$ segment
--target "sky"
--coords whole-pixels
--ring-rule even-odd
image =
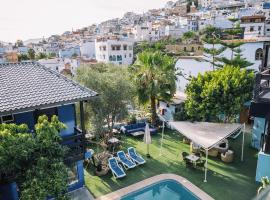
[[[60,34],[66,31],[83,27],[88,26],[94,23],[98,23],[113,18],[122,17],[125,12],[132,11],[138,13],[143,13],[150,9],[163,7],[168,0],[0,0],[1,9],[0,16],[0,41],[9,42],[15,42],[18,38],[23,40],[47,37],[53,34]]]

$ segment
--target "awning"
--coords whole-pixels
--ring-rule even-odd
[[[184,121],[180,121],[178,122],[169,122],[170,125],[183,135],[198,145],[202,146],[204,149],[208,149],[208,150],[212,148],[220,142],[242,128],[243,124],[233,123],[220,123],[198,122],[193,122],[195,123]]]
[[[183,135],[188,138],[193,142],[202,147],[206,150],[206,156],[205,171],[204,182],[207,182],[208,157],[208,151],[224,139],[228,137],[234,133],[239,130],[239,131],[243,129],[242,149],[241,158],[242,162],[243,160],[244,146],[245,124],[242,125],[237,123],[220,123],[198,122],[193,122],[195,123],[184,121],[180,121],[182,122],[169,122],[170,125]]]

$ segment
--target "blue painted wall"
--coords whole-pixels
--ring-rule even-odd
[[[261,136],[264,132],[265,124],[266,120],[264,118],[260,118],[256,117],[254,118],[254,122],[252,130],[252,138],[251,143],[252,147],[253,147],[259,150],[261,149]]]
[[[256,181],[260,182],[262,177],[268,176],[269,178],[270,176],[270,155],[268,154],[263,153],[265,152],[260,151],[258,155],[257,169],[256,172]]]
[[[0,200],[17,200],[19,199],[17,190],[17,186],[16,183],[10,183],[12,184],[2,185],[1,184],[0,191]]]
[[[15,123],[18,124],[27,124],[30,130],[34,130],[35,121],[34,118],[34,113],[32,112],[25,112],[27,113],[22,113],[16,114],[14,115]]]
[[[74,127],[76,126],[76,122],[75,105],[73,104],[69,105],[65,105],[60,107],[58,107],[58,114],[59,120],[67,126],[68,127],[60,132],[61,136],[66,136],[73,135],[74,133]]]

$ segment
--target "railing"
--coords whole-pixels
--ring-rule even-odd
[[[264,71],[256,74],[255,81],[254,91],[253,96],[253,100],[256,102],[270,102],[270,94],[269,97],[265,96],[266,94],[270,92],[270,69],[268,69]]]
[[[83,134],[81,130],[75,127],[74,130],[74,135],[70,136],[64,137],[61,144],[69,148],[65,161],[67,163],[75,162],[76,161],[82,160],[84,159],[85,147],[85,139]]]

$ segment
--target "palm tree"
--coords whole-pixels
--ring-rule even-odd
[[[131,75],[136,87],[139,102],[143,104],[150,102],[151,108],[151,120],[153,125],[156,125],[157,120],[156,105],[157,100],[163,100],[167,102],[171,100],[171,99],[175,93],[176,89],[176,80],[175,59],[167,55],[163,55],[160,51],[153,52],[145,51],[137,54],[137,59],[133,66],[131,66]]]

